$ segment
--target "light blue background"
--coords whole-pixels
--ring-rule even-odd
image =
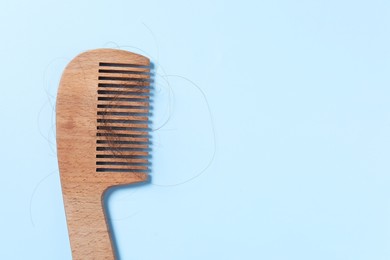
[[[55,151],[54,107],[58,81],[64,67],[74,56],[85,50],[104,47],[120,48],[149,56],[156,65],[156,85],[154,118],[153,147],[152,184],[117,190],[107,200],[121,259],[152,259],[175,260],[188,259],[343,260],[390,260],[390,159],[390,56],[390,4],[385,0],[249,1],[20,1],[2,0],[0,4],[1,143],[0,222],[0,259],[71,259]],[[186,181],[195,176],[199,176],[181,185],[171,185]]]

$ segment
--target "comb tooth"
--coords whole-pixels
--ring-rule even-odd
[[[111,124],[99,125],[97,126],[97,130],[115,133],[117,133],[120,131],[139,132],[145,132],[149,130],[148,125],[146,124],[128,124],[124,125],[120,123],[113,123]]]
[[[115,148],[113,149],[129,148],[133,149],[137,148],[142,149],[148,149],[149,147],[149,145],[148,144],[130,143],[131,144],[125,143],[113,143],[107,142],[109,143],[97,143],[97,150],[99,150],[99,148],[104,148],[109,147],[113,145],[115,145]]]
[[[110,69],[114,70],[118,69],[123,70],[145,71],[150,71],[150,66],[141,64],[129,63],[122,63],[104,62],[100,62],[99,65],[101,68],[102,69]]]
[[[150,157],[149,155],[145,155],[133,154],[132,155],[126,154],[120,153],[122,154],[112,154],[112,151],[111,154],[107,153],[107,154],[102,153],[96,155],[96,164],[98,165],[107,164],[120,163],[128,165],[128,164],[143,165],[150,165]]]
[[[97,160],[96,164],[99,165],[104,164],[115,163],[134,164],[146,164],[146,165],[150,163],[148,159],[134,158],[124,158],[116,157],[114,158],[99,158],[95,159]]]
[[[127,137],[147,137],[149,136],[148,131],[140,131],[118,130],[112,131],[102,130],[98,129],[100,130],[97,130],[97,135],[100,136],[107,136],[121,138],[124,136]]]
[[[139,87],[146,87],[150,85],[150,83],[151,82],[138,79],[131,79],[133,78],[126,79],[111,77],[99,77],[99,83],[102,84],[120,85],[124,87],[138,86]],[[101,85],[99,86],[103,86],[105,85]]]
[[[108,143],[106,144],[97,144],[96,150],[98,151],[105,150],[110,150],[115,152],[118,151],[118,152],[123,151],[129,150],[130,151],[147,151],[151,148],[149,148],[149,144],[142,143],[140,144],[130,144],[132,145],[126,144],[117,144],[114,148],[113,144]]]
[[[139,75],[143,75],[146,77],[150,77],[150,69],[148,68],[130,68],[110,67],[106,67],[102,66],[99,70],[99,75],[103,75],[108,74],[113,75],[111,74],[117,75],[126,74]]]
[[[131,119],[127,117],[123,117],[118,119],[112,119],[111,117],[107,116],[103,116],[103,118],[99,119],[97,119],[97,122],[99,126],[116,126],[120,127],[122,123],[124,127],[129,127],[133,125],[135,126],[133,127],[139,127],[139,125],[146,125],[146,126],[142,128],[148,127],[147,126],[149,122],[145,120],[139,120]]]
[[[98,135],[97,142],[97,143],[116,142],[128,142],[141,143],[145,143],[149,142],[149,138],[140,136],[133,137],[121,136],[111,135],[107,136]]]
[[[105,117],[109,115],[112,116],[137,116],[135,115],[142,116],[149,115],[149,109],[145,108],[115,108],[108,111],[106,110],[108,109],[98,109],[97,112],[98,116],[102,116]]]
[[[102,77],[110,77],[127,78],[142,79],[146,81],[149,81],[150,79],[150,74],[146,72],[133,71],[119,70],[104,70],[100,69],[99,72],[99,76]]]
[[[103,90],[107,88],[117,88],[129,90],[148,89],[146,90],[150,89],[150,85],[134,84],[128,83],[130,84],[123,84],[116,82],[112,83],[98,83],[98,87]]]
[[[102,116],[104,117],[109,115],[116,116],[114,115],[121,116],[130,116],[137,115],[141,116],[148,115],[149,113],[149,109],[145,108],[131,108],[115,107],[117,108],[112,108],[107,111],[108,109],[101,108],[97,110],[97,114]]]
[[[126,144],[115,144],[115,146],[113,149],[113,144],[107,143],[109,144],[98,144],[96,148],[97,151],[105,150],[118,151],[127,151],[125,150],[134,151],[148,151],[149,149],[149,145],[147,144],[130,144],[132,145]]]
[[[117,155],[111,154],[96,154],[96,159],[101,161],[102,162],[107,159],[118,159],[123,161],[128,160],[128,161],[137,160],[148,160],[149,156],[148,154],[147,156],[141,155],[131,155],[115,154]]]
[[[99,66],[106,67],[104,66],[113,67],[128,67],[132,68],[133,67],[147,68],[150,67],[142,64],[132,63],[131,63],[113,62],[99,62]]]
[[[114,115],[100,114],[102,115],[97,115],[97,122],[108,122],[112,121],[113,122],[117,121],[120,122],[125,121],[142,122],[147,123],[148,121],[148,117],[144,115],[134,114]]]
[[[98,168],[118,168],[116,169],[124,168],[131,169],[148,171],[149,169],[148,165],[146,164],[135,164],[137,163],[130,164],[123,162],[106,162],[102,163],[97,163],[96,166]]]
[[[98,168],[97,166],[96,171],[98,172],[102,172],[112,174],[116,173],[131,174],[131,175],[136,174],[143,174],[147,175],[149,171],[147,170],[129,169],[124,169],[106,168]]]
[[[124,82],[129,82],[127,81],[136,82],[145,83],[149,84],[151,80],[148,78],[143,77],[139,77],[139,75],[133,75],[129,74],[124,76],[122,75],[117,75],[107,74],[104,76],[101,75],[97,77],[99,81],[112,81],[117,82],[115,81]]]
[[[130,165],[97,165],[98,168],[105,169],[121,169],[138,170],[142,170],[146,171],[149,170],[149,167],[145,165],[134,165],[128,164]]]
[[[97,129],[100,130],[105,130],[111,132],[111,131],[126,130],[132,131],[135,130],[144,131],[144,129],[148,129],[149,126],[147,122],[127,121],[122,121],[114,120],[110,121],[106,119],[102,122],[98,121],[97,125]]]
[[[134,149],[136,148],[140,150],[141,151],[145,151],[149,150],[149,144],[147,143],[133,143],[129,145],[130,144],[124,144],[120,143],[122,144],[114,144],[116,145],[114,150],[119,150],[123,148],[129,148]],[[97,147],[96,148],[97,151],[101,150],[101,148],[111,147],[114,145],[109,142],[105,144],[98,143]]]
[[[100,104],[101,105],[112,106],[118,107],[120,106],[127,107],[134,107],[132,108],[141,107],[147,107],[149,106],[149,102],[144,102],[128,100],[126,101],[116,99],[118,100],[98,100],[98,108]]]
[[[98,130],[98,133],[96,134],[108,134],[113,136],[117,136],[121,138],[122,135],[140,136],[148,136],[148,131],[138,131],[132,130],[134,131],[124,130],[117,130],[107,133],[107,130]]]
[[[130,88],[112,87],[106,86],[108,87],[100,87],[98,91],[98,94],[102,94],[110,92],[113,93],[117,92],[117,94],[122,94],[129,93],[141,95],[149,95],[150,89],[148,88]]]
[[[110,101],[112,102],[103,101],[99,101],[97,107],[99,111],[99,108],[104,109],[106,109],[102,111],[110,112],[109,108],[110,109],[149,109],[149,102],[137,102],[135,101],[130,104],[127,102],[116,101],[116,102]]]
[[[124,92],[126,93],[113,93],[103,94],[99,94],[98,100],[103,100],[103,101],[107,100],[110,101],[114,101],[118,100],[119,101],[131,99],[134,99],[142,101],[146,99],[146,100],[149,99],[149,96],[143,95],[137,95],[133,93],[128,93]]]
[[[98,100],[101,101],[130,101],[149,102],[150,95],[141,94],[137,93],[129,92],[108,92],[104,93],[99,93]]]
[[[99,88],[98,93],[100,95],[104,95],[104,94],[121,96],[123,95],[125,96],[130,95],[145,96],[149,96],[150,94],[149,95],[150,90],[148,89],[128,89],[114,88],[109,87],[105,88]]]
[[[97,151],[97,155],[107,155],[120,156],[148,156],[149,153],[146,151],[120,151],[110,150],[107,150],[103,151]]]
[[[140,116],[136,114],[134,115],[125,114],[123,115],[116,115],[98,114],[97,117],[98,120],[120,120],[137,121],[143,121],[147,122],[148,121],[148,117],[146,116]]]
[[[132,110],[133,111],[140,113],[140,112],[145,113],[145,110],[147,114],[149,111],[149,106],[137,106],[126,104],[128,105],[122,105],[111,103],[106,104],[102,102],[103,103],[99,104],[98,105],[97,111],[100,112],[108,113],[112,112],[122,112],[131,111],[129,112],[130,114]]]
[[[127,146],[115,146],[110,145],[106,146],[98,146],[96,147],[96,151],[111,151],[111,153],[116,154],[120,154],[123,152],[147,152],[150,150],[147,146],[145,149],[145,147]]]

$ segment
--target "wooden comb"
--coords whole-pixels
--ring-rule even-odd
[[[115,259],[115,255],[104,210],[103,197],[106,190],[113,186],[143,182],[148,179],[149,131],[150,63],[149,59],[143,56],[126,51],[109,49],[98,49],[85,52],[79,55],[70,62],[63,73],[58,91],[56,107],[56,132],[58,159],[62,189],[73,260],[102,259]]]

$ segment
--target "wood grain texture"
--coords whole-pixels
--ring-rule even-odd
[[[126,51],[107,49],[99,49],[82,53],[69,63],[62,76],[57,97],[56,114],[57,150],[64,204],[73,259],[77,260],[100,259],[115,259],[102,201],[104,193],[109,187],[146,181],[148,177],[147,171],[148,155],[148,127],[150,63],[146,57]]]

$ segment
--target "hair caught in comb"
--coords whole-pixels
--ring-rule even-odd
[[[97,114],[97,132],[96,149],[97,153],[96,170],[107,172],[132,172],[140,174],[147,174],[149,170],[149,136],[150,124],[149,117],[151,84],[150,75],[150,68],[146,66],[139,66],[132,64],[100,63],[98,78],[99,82],[97,91],[98,95]]]

